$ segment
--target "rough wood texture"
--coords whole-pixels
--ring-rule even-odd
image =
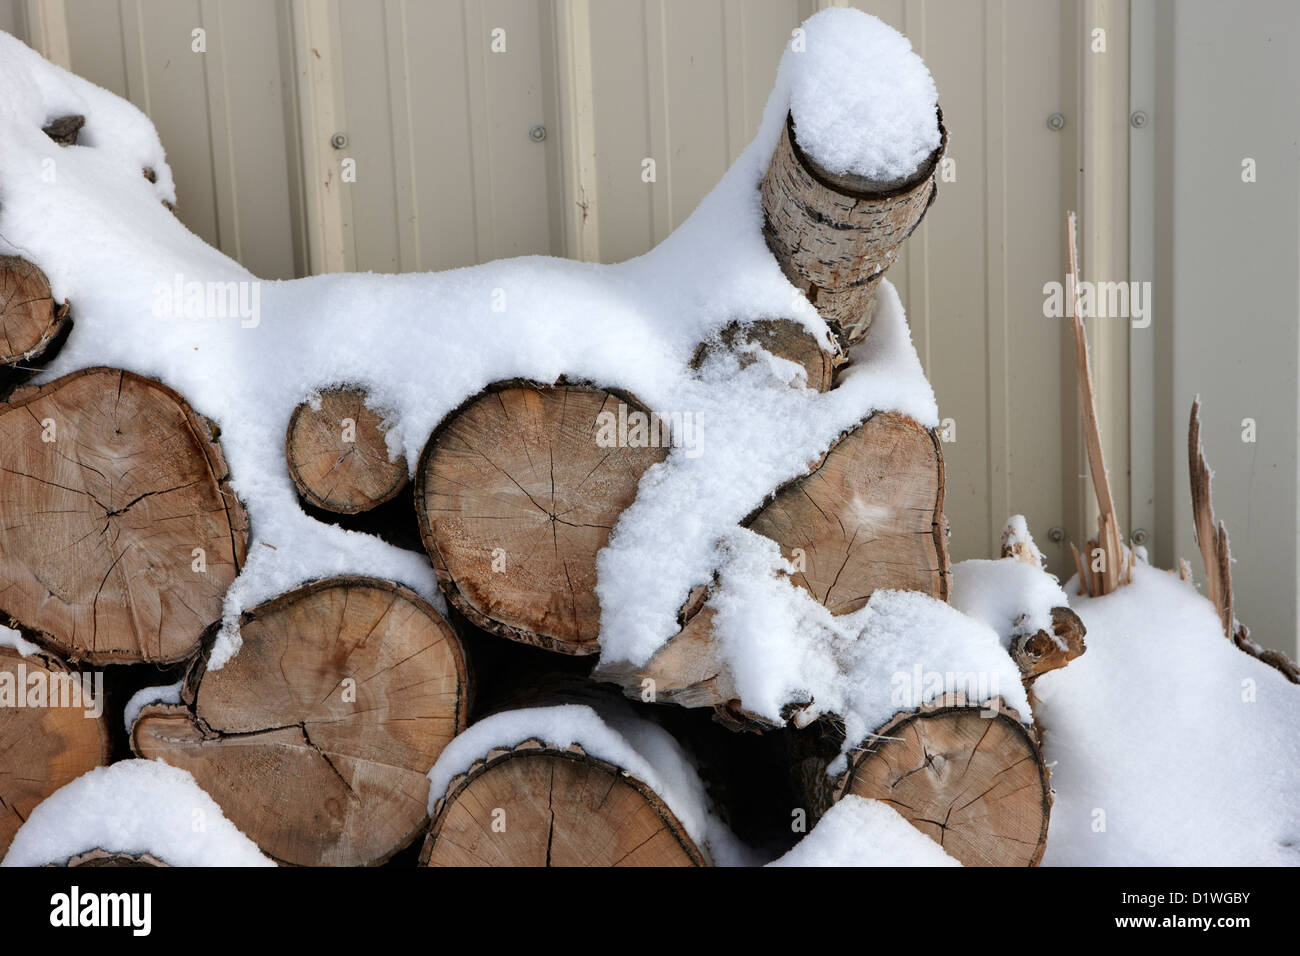
[[[428,604],[404,587],[371,578],[335,578],[308,585],[248,611],[241,620],[242,650],[220,670],[206,671],[201,658],[187,677],[182,704],[145,706],[131,731],[133,750],[142,757],[159,759],[190,772],[238,828],[276,860],[299,865],[367,865],[380,863],[412,842],[427,823],[427,772],[448,742],[467,725],[468,682],[464,655],[455,632]]]
[[[1063,667],[1086,651],[1085,636],[1087,631],[1078,615],[1068,607],[1052,608],[1053,633],[1040,630],[1032,634],[1013,637],[1010,646],[1010,654],[1020,668],[1024,682],[1030,683],[1042,674]]]
[[[950,577],[943,507],[944,474],[941,449],[936,436],[913,420],[896,413],[878,413],[839,440],[808,474],[783,487],[746,522],[748,527],[777,541],[786,558],[799,567],[792,580],[836,614],[846,614],[863,607],[876,588],[916,590],[947,600]],[[703,606],[707,591],[701,586],[689,597],[680,614],[684,627],[640,669],[615,661],[601,661],[594,676],[619,684],[630,697],[640,697],[647,686],[653,686],[655,700],[690,707],[708,706],[725,708],[723,716],[748,727],[770,725],[741,710],[732,678],[720,660],[711,634],[712,608]]]
[[[761,185],[765,239],[787,278],[804,293],[846,347],[863,338],[870,324],[876,291],[884,273],[896,259],[898,246],[915,230],[935,196],[935,172],[948,141],[940,113],[941,144],[913,176],[898,183],[877,183],[856,177],[833,175],[822,169],[799,148],[795,137],[793,117],[788,116],[778,145]]]
[[[1193,402],[1189,425],[1189,468],[1195,535],[1206,571],[1208,596],[1215,607],[1225,634],[1239,649],[1276,669],[1293,683],[1300,684],[1300,667],[1286,655],[1278,651],[1265,648],[1251,640],[1249,629],[1236,620],[1231,583],[1231,558],[1227,530],[1222,521],[1215,522],[1211,492],[1211,473],[1200,438],[1200,397]],[[1191,567],[1180,558],[1180,575],[1183,580],[1191,581]]]
[[[19,365],[40,356],[68,322],[68,308],[55,304],[47,278],[41,270],[26,260],[11,256],[0,256],[0,365]]]
[[[24,658],[13,648],[0,647],[0,859],[4,856],[15,834],[36,805],[61,787],[94,768],[109,763],[110,739],[105,716],[87,715],[88,702],[67,683],[78,675],[52,654],[33,653]],[[44,705],[26,706],[32,701],[29,691],[38,685],[44,688]],[[22,695],[25,706],[16,706],[17,698],[9,699],[9,693]]]
[[[1008,707],[985,712],[954,697],[923,707],[919,712],[899,714],[870,738],[869,748],[852,753],[849,769],[837,786],[835,799],[851,794],[885,801],[966,866],[1036,866],[1044,852],[1051,805],[1048,777],[1032,727],[1026,727]]]
[[[1087,560],[1081,562],[1076,551],[1075,561],[1080,573],[1081,586],[1092,596],[1107,595],[1131,580],[1131,560],[1122,543],[1101,442],[1087,340],[1080,299],[1075,216],[1071,211],[1067,219],[1068,270],[1067,279],[1073,303],[1072,333],[1087,460],[1099,510],[1097,538],[1089,540]],[[1100,569],[1094,570],[1093,558],[1098,549],[1102,560]]]
[[[561,750],[530,739],[512,748],[494,751],[452,780],[445,795],[437,803],[433,822],[420,859],[425,866],[707,866],[708,859],[687,835],[683,826],[653,790],[615,765],[588,755],[577,745]]]
[[[135,854],[111,852],[100,849],[94,849],[70,858],[64,865],[70,868],[79,867],[141,868],[168,867],[168,863],[148,853]]]
[[[734,324],[727,326],[720,334],[719,347],[738,353],[742,368],[754,361],[753,355],[744,350],[750,343],[759,346],[774,356],[794,362],[805,370],[807,387],[819,392],[825,392],[831,388],[835,371],[844,361],[844,356],[838,350],[838,346],[826,347],[811,333],[799,323],[788,319],[771,319],[740,325]],[[701,343],[691,364],[699,368],[716,346]]]
[[[81,115],[67,115],[53,120],[42,129],[53,141],[62,146],[76,145],[79,133],[85,124],[85,117]]]
[[[313,505],[335,513],[352,514],[371,509],[395,497],[408,483],[408,470],[405,457],[389,460],[381,416],[366,406],[367,392],[357,388],[338,388],[322,392],[318,409],[306,402],[298,405],[291,416],[286,435],[286,458],[290,474],[301,495]]]
[[[97,368],[77,372],[40,387],[21,389],[0,407],[0,447],[5,450],[0,480],[0,612],[39,634],[40,641],[71,660],[98,664],[141,661],[172,664],[196,653],[204,629],[220,616],[223,597],[246,557],[248,519],[228,485],[229,474],[212,424],[194,413],[178,394],[155,381],[117,369]]]
[[[446,420],[430,438],[416,471],[415,498],[422,536],[442,588],[453,605],[478,626],[511,639],[571,655],[598,652],[599,604],[594,593],[596,553],[603,547],[620,513],[633,502],[642,472],[667,456],[668,438],[657,447],[631,447],[631,430],[628,443],[603,448],[598,441],[598,416],[646,411],[631,397],[591,387],[503,383],[474,398]]]

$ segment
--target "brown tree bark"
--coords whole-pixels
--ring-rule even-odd
[[[864,337],[870,324],[879,282],[897,257],[897,249],[918,225],[935,196],[935,173],[948,141],[940,114],[941,145],[909,179],[890,183],[874,182],[856,176],[834,175],[823,169],[800,149],[795,136],[793,118],[788,116],[779,143],[761,185],[765,238],[788,280],[803,292],[847,348]]]

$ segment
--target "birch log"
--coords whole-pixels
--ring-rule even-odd
[[[897,249],[916,228],[936,195],[935,173],[947,144],[947,134],[939,114],[940,146],[910,178],[894,182],[874,182],[859,177],[832,174],[818,166],[797,144],[793,117],[788,115],[780,140],[761,185],[765,240],[788,279],[802,292],[832,328],[845,349],[861,339],[870,325],[876,292],[884,274],[897,258]]]

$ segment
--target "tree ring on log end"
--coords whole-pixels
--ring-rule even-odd
[[[562,750],[531,739],[513,748],[494,751],[452,780],[435,809],[435,816],[421,854],[422,866],[707,866],[707,857],[688,836],[684,827],[655,791],[619,767],[585,753],[578,744]]]
[[[666,428],[637,432],[637,421],[652,421],[649,411],[628,394],[590,386],[540,384],[514,381],[495,384],[448,416],[428,440],[416,471],[415,499],[423,540],[447,599],[477,626],[517,641],[576,656],[598,652],[599,604],[595,594],[597,552],[605,545],[618,517],[634,500],[642,473],[667,456],[671,440]]]
[[[915,711],[898,714],[850,756],[850,766],[837,786],[835,800],[848,793],[885,802],[966,866],[1037,866],[1045,849],[1051,802],[1048,775],[1032,728],[1023,724],[1016,713],[1005,705],[986,709],[968,704],[958,695],[951,695]]]
[[[342,387],[322,391],[318,409],[305,401],[294,408],[286,433],[286,458],[291,477],[299,491],[311,504],[334,513],[353,514],[371,509],[394,498],[409,482],[406,458],[389,459],[381,416],[367,406],[367,393],[360,388]]]
[[[403,586],[374,578],[346,577],[313,582],[252,609],[241,617],[242,649],[219,670],[207,670],[201,657],[187,675],[181,704],[148,704],[130,730],[134,753],[184,769],[212,796],[232,823],[275,860],[296,865],[373,865],[383,862],[416,839],[428,823],[428,772],[448,742],[465,728],[470,695],[464,654],[455,632],[422,598]]]
[[[21,389],[0,406],[0,444],[7,452],[0,470],[0,576],[0,612],[37,633],[41,641],[72,661],[175,663],[196,654],[205,629],[220,616],[224,595],[246,558],[248,519],[228,485],[229,475],[212,423],[196,415],[180,395],[156,381],[118,369],[90,368],[37,387]]]

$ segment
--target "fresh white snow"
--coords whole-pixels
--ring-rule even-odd
[[[1064,668],[1041,676],[1034,685],[1055,798],[1044,861],[1045,865],[1300,865],[1300,690],[1272,668],[1241,652],[1225,637],[1212,604],[1175,575],[1138,562],[1131,583],[1104,597],[1076,597],[1077,581],[1065,587],[1087,630],[1087,652]]]
[[[952,587],[949,601],[953,607],[991,627],[1001,638],[1003,647],[1009,647],[1011,637],[1043,631],[1053,634],[1051,608],[1069,606],[1069,600],[1055,578],[1044,570],[1012,558],[994,560],[974,559],[956,563],[952,567]]]
[[[37,806],[17,832],[0,866],[40,866],[50,863],[63,864],[76,855],[94,849],[137,855],[148,853],[173,866],[275,866],[224,815],[219,807],[196,783],[188,772],[156,761],[128,760],[90,771],[56,791]]]
[[[887,804],[854,795],[846,795],[826,812],[813,829],[788,852],[767,865],[777,867],[900,867],[961,866],[958,861],[946,853],[939,844],[915,828]]]
[[[14,629],[0,625],[0,647],[14,648],[20,656],[25,657],[42,649],[38,645],[23,638],[20,632]]]
[[[128,700],[124,708],[124,716],[123,720],[125,729],[129,734],[136,719],[143,708],[148,704],[157,703],[180,704],[184,680],[169,685],[153,686],[140,689]]]
[[[799,145],[821,166],[833,174],[849,173],[883,182],[902,180],[914,174],[941,142],[936,113],[938,94],[932,75],[907,38],[873,16],[851,8],[831,8],[814,15],[802,25],[807,52],[787,54],[781,68],[788,73],[789,101]]]

